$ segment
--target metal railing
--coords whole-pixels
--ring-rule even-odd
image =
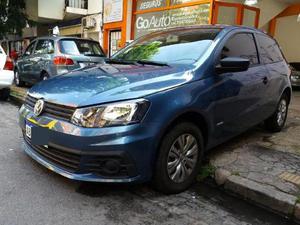
[[[84,9],[88,9],[88,0],[66,0],[66,6],[68,7],[77,8]]]

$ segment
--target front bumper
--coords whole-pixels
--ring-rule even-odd
[[[23,146],[26,153],[35,160],[47,168],[67,178],[82,181],[121,183],[149,181],[152,175],[153,162],[155,155],[155,124],[147,124],[147,126],[140,124],[125,126],[105,128],[82,128],[74,125],[67,121],[55,119],[45,116],[35,117],[29,108],[22,106],[20,110],[19,122],[24,135],[24,142]],[[25,132],[26,123],[39,128],[43,127],[43,133],[49,136],[47,143],[40,145],[36,145],[32,144],[30,139],[26,137]],[[115,167],[111,166],[113,163]]]

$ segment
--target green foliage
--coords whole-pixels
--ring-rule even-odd
[[[123,54],[124,55],[119,56],[119,58],[126,58],[126,60],[149,60],[154,55],[158,52],[160,44],[162,43],[158,42],[152,42],[152,43],[145,45],[137,45],[132,48],[128,51]]]
[[[197,178],[198,181],[201,181],[208,177],[213,177],[215,173],[216,169],[217,168],[212,165],[208,164],[207,164],[203,166],[202,167],[199,174]]]
[[[26,25],[27,17],[25,11],[25,0],[0,0],[0,38],[2,38],[8,34],[15,34],[20,35],[22,34],[22,30]]]

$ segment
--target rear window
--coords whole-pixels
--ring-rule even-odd
[[[93,41],[83,40],[77,40],[65,39],[67,40],[63,40],[59,41],[59,44],[61,53],[71,55],[75,55],[94,56],[104,56],[104,54],[99,44],[99,43]]]
[[[260,52],[262,59],[266,64],[279,62],[284,60],[284,59],[280,50],[275,40],[274,40],[267,36],[259,34],[257,36],[260,47]]]

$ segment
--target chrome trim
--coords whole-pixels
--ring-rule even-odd
[[[48,161],[37,155],[25,141],[23,141],[23,146],[22,144],[23,149],[25,152],[27,154],[33,159],[50,170],[65,177],[73,180],[84,181],[92,182],[113,183],[128,183],[133,182],[139,179],[140,175],[132,178],[120,179],[110,179],[102,178],[91,173],[81,174],[71,173],[63,169],[48,162]]]

